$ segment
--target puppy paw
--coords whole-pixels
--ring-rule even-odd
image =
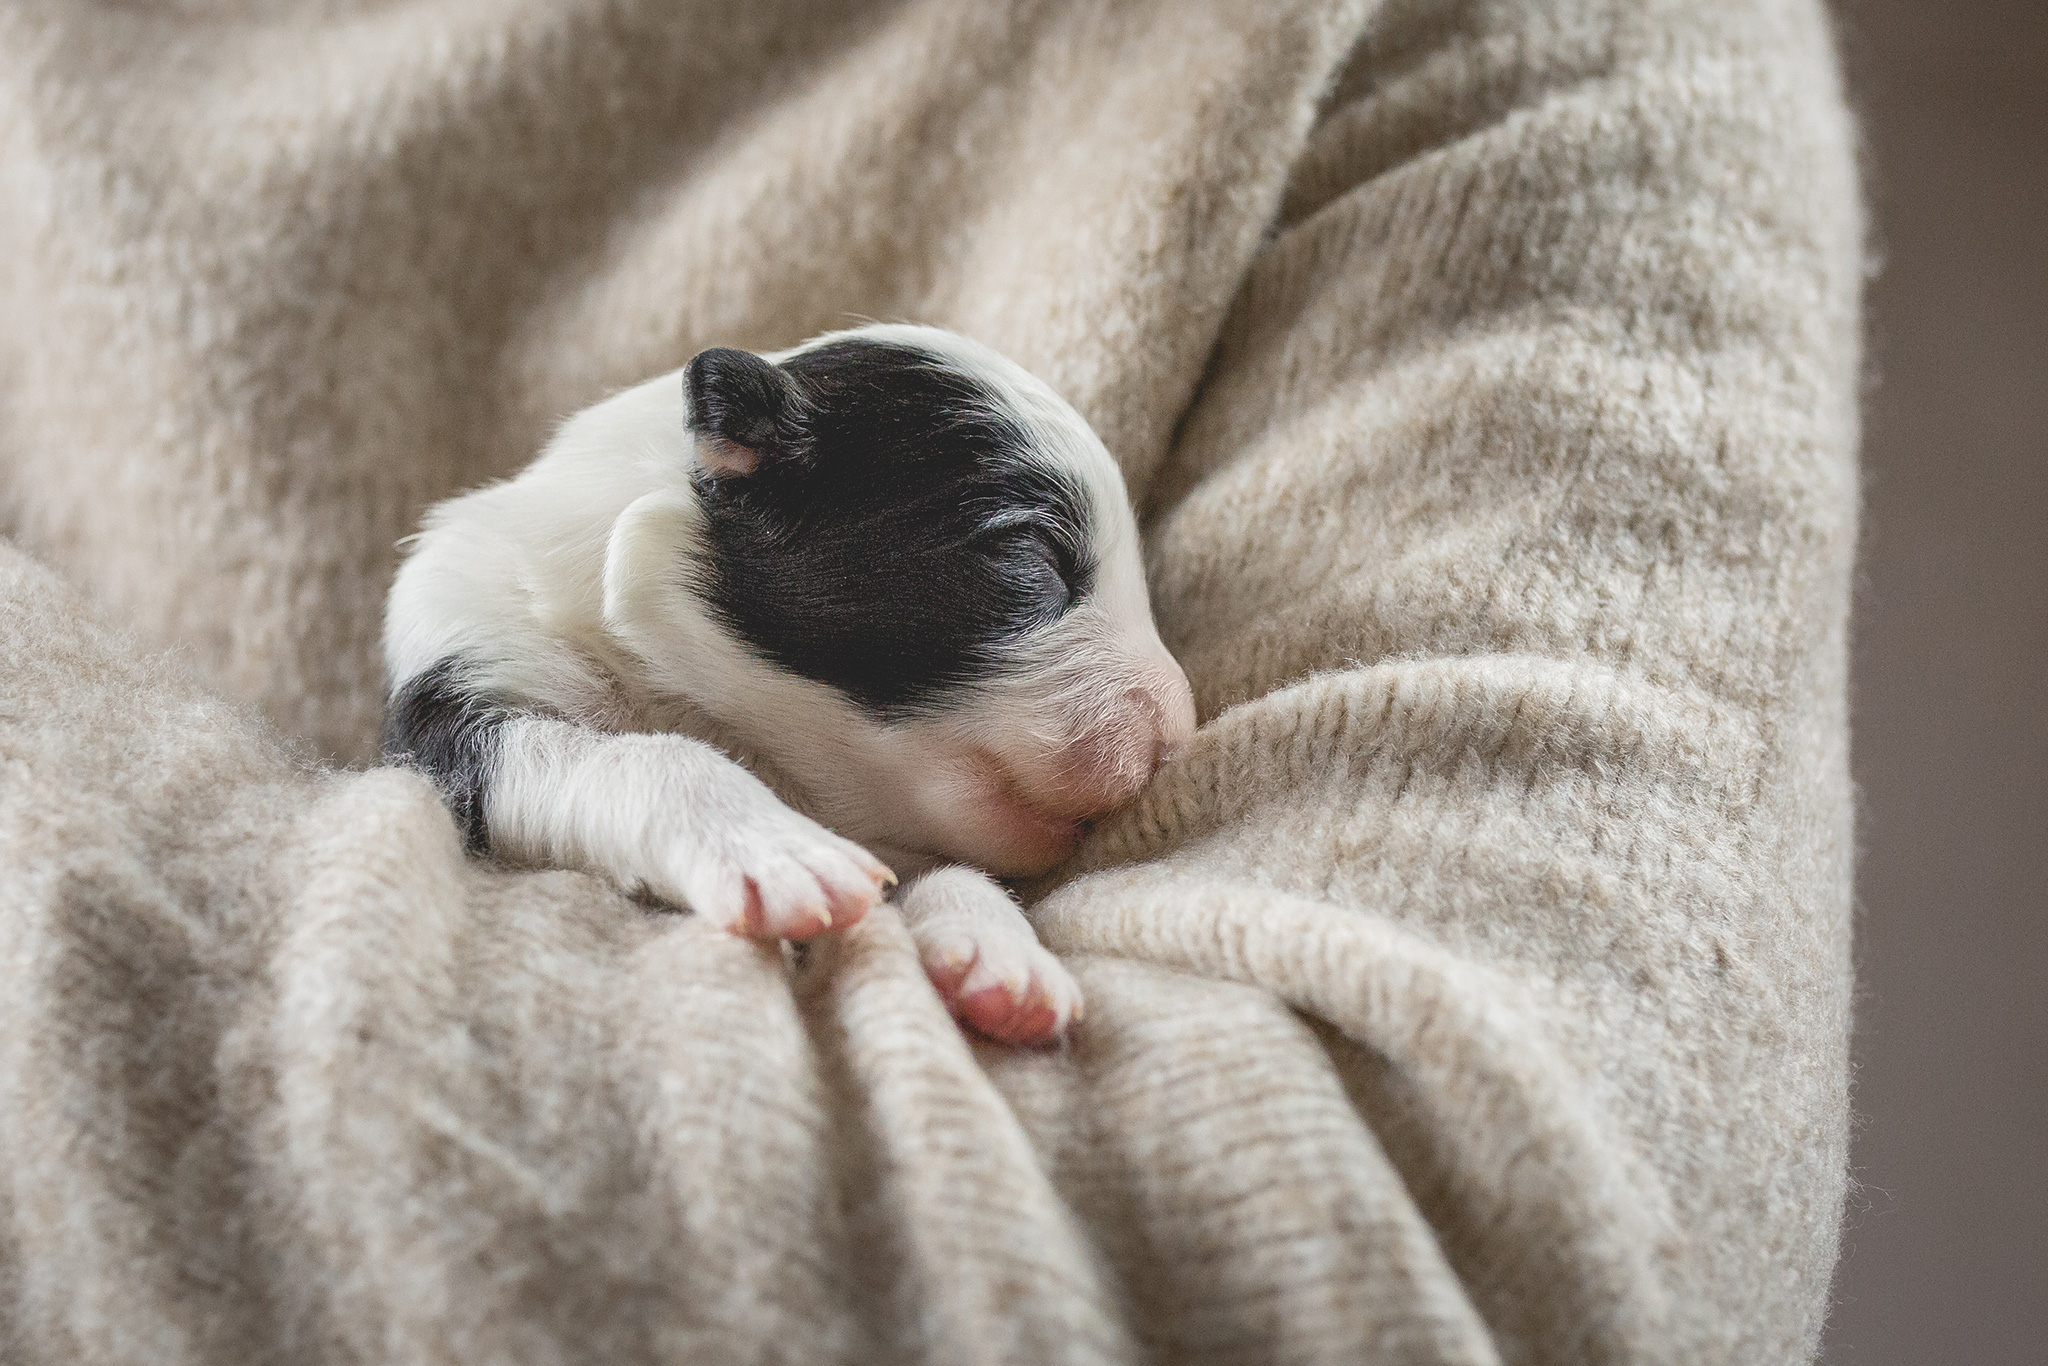
[[[1019,1045],[1039,1045],[1056,1041],[1082,1013],[1078,986],[1061,962],[1039,943],[1018,944],[1011,935],[955,933],[919,946],[925,970],[954,1017],[979,1033],[996,1041]]]
[[[1079,988],[1064,965],[1040,941],[1009,895],[982,875],[962,868],[946,868],[917,879],[904,893],[902,909],[928,976],[955,1019],[990,1039],[1017,1045],[1037,1045],[1056,1041],[1082,1014]]]
[[[681,900],[694,911],[736,933],[756,938],[802,940],[856,925],[895,882],[895,875],[867,850],[772,800],[744,813],[728,813],[717,821],[698,821],[669,860],[671,876]]]

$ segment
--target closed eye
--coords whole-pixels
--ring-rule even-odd
[[[1066,558],[1059,549],[1040,537],[1034,535],[1022,538],[1009,556],[1013,583],[1027,598],[1030,612],[1036,625],[1055,619],[1072,607],[1076,595],[1074,580]]]

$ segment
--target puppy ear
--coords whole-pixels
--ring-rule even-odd
[[[751,476],[765,465],[796,458],[799,453],[802,397],[791,375],[759,356],[743,350],[721,347],[702,351],[687,364],[684,373],[690,428],[696,439],[697,456],[703,467],[714,475],[736,478]]]

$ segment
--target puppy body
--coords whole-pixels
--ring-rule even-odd
[[[1008,875],[1042,872],[1070,853],[1084,821],[1125,801],[1194,724],[1187,686],[1152,624],[1129,504],[1114,463],[1083,421],[1042,383],[989,349],[936,329],[888,326],[830,335],[771,357],[719,349],[573,417],[527,471],[434,508],[393,586],[386,619],[387,756],[422,767],[439,785],[474,846],[520,862],[592,869],[753,935],[803,938],[857,921],[890,878],[877,852],[915,878],[899,897],[934,981],[960,1016],[994,1036],[1029,1041],[1059,1032],[1080,1004],[1073,985],[998,885],[950,864]]]

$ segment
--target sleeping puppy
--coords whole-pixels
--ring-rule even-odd
[[[1086,822],[1126,802],[1195,724],[1189,687],[1152,623],[1132,511],[1117,466],[1085,421],[1043,383],[987,347],[933,328],[887,325],[831,334],[771,357],[720,348],[572,417],[525,472],[432,509],[387,603],[385,755],[431,776],[475,848],[516,862],[592,870],[752,937],[802,940],[856,923],[903,872],[898,902],[932,980],[957,1017],[994,1039],[1031,1043],[1056,1037],[1081,1010],[1077,986],[990,877],[1041,874],[1071,854]]]

